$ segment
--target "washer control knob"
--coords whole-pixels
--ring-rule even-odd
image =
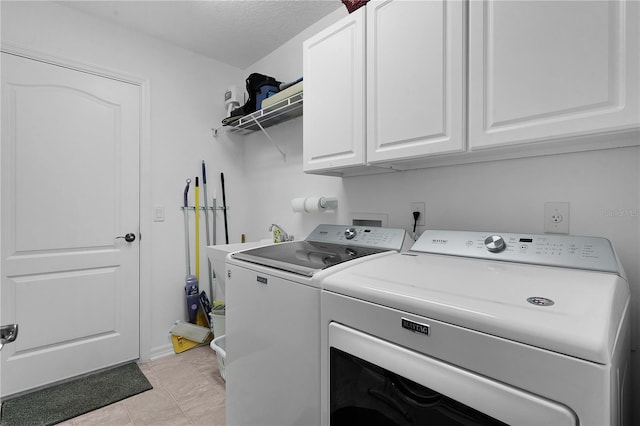
[[[347,239],[349,240],[354,238],[356,236],[357,232],[355,228],[352,227],[350,228],[345,229],[344,234],[346,238]]]
[[[497,235],[492,235],[487,237],[484,242],[486,247],[489,252],[496,253],[502,252],[506,248],[506,244],[504,240],[501,236]]]

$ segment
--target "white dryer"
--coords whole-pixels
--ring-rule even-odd
[[[603,238],[448,231],[426,231],[410,251],[357,263],[321,280],[321,377],[322,425],[376,424],[395,425],[443,424],[464,425],[620,425],[629,423],[630,395],[630,292],[626,278],[609,241]]]
[[[364,259],[389,255],[411,247],[405,230],[398,229],[334,225],[320,225],[303,241],[286,242],[243,251],[228,255],[226,265],[226,420],[228,425],[278,425],[317,425],[320,421],[320,290],[318,280]]]

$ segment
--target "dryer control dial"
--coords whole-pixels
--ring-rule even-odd
[[[349,240],[354,238],[356,236],[357,232],[355,228],[351,227],[346,229],[345,228],[344,234],[346,238],[347,239]]]
[[[485,239],[484,243],[487,250],[493,253],[497,253],[501,252],[506,249],[506,244],[504,240],[501,236],[497,235],[491,235]]]

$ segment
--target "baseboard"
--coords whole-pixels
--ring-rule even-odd
[[[160,358],[171,355],[175,353],[173,347],[172,343],[168,343],[168,344],[156,347],[151,349],[150,354],[150,360],[153,361]]]

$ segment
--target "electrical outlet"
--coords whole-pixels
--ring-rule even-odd
[[[546,202],[544,206],[544,233],[569,234],[569,216],[570,206],[569,202]]]
[[[417,211],[421,213],[418,219],[417,224],[419,226],[424,226],[425,224],[425,202],[411,202],[411,208],[409,217],[411,222],[412,227],[414,223],[413,216],[413,212]]]

